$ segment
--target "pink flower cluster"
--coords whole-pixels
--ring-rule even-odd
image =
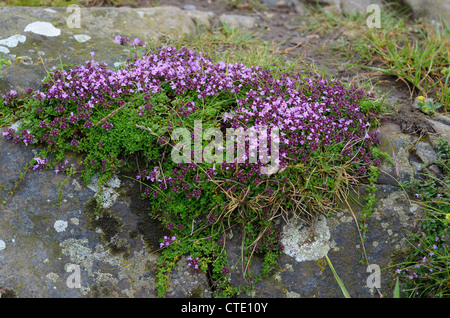
[[[162,248],[167,247],[171,244],[176,241],[176,237],[174,236],[170,237],[166,236],[164,236],[163,242],[160,243],[160,247]]]
[[[40,107],[35,111],[38,116],[46,114],[39,124],[39,132],[30,132],[25,130],[20,133],[9,130],[3,133],[4,137],[27,145],[36,141],[34,135],[41,142],[54,145],[57,139],[67,135],[66,129],[76,126],[78,133],[76,140],[72,135],[66,144],[76,147],[88,130],[96,127],[92,115],[98,109],[116,109],[138,95],[144,103],[156,94],[189,95],[191,100],[182,103],[176,112],[183,118],[197,112],[204,99],[213,98],[220,94],[234,100],[233,105],[222,112],[224,126],[246,129],[250,128],[272,130],[277,128],[280,132],[280,152],[278,164],[284,167],[290,162],[308,161],[315,151],[323,151],[331,144],[341,143],[344,160],[354,162],[360,174],[365,174],[372,161],[371,147],[379,142],[376,131],[371,133],[369,120],[360,107],[359,101],[367,97],[361,90],[345,88],[340,82],[312,76],[308,78],[295,72],[276,75],[269,70],[258,67],[248,67],[240,63],[215,62],[202,53],[186,48],[177,49],[173,47],[164,46],[156,48],[148,48],[144,55],[131,57],[117,69],[109,69],[106,64],[100,64],[93,59],[80,66],[65,70],[53,68],[50,79],[42,83],[42,89],[34,92],[33,97],[53,107]],[[184,185],[191,183],[189,172],[197,169],[196,165],[186,164],[184,170],[180,167],[176,175],[161,177],[156,180],[149,172],[148,177],[154,182],[159,182],[159,188],[163,190],[167,188],[178,194],[192,187]],[[244,164],[245,169],[236,170],[234,163],[222,163],[221,171],[235,171],[234,180],[243,183],[264,177],[258,172],[263,162]],[[139,116],[154,109],[150,102],[144,106],[136,107]],[[183,193],[188,197],[200,197],[201,189]],[[105,122],[102,126],[106,132],[115,128],[111,122]],[[115,40],[120,44],[127,44],[130,39],[117,36]],[[14,92],[9,92],[4,100],[10,102],[15,96]],[[251,143],[245,154],[249,158],[249,149],[257,149],[259,145]],[[216,172],[209,169],[202,178],[212,177]],[[130,45],[135,46],[145,46],[136,38]]]
[[[237,102],[239,107],[225,115],[225,120],[231,123],[231,127],[236,128],[240,127],[260,129],[280,129],[280,164],[282,168],[287,165],[288,160],[302,160],[306,162],[314,150],[322,150],[332,143],[344,143],[346,148],[343,152],[349,159],[361,163],[361,172],[365,173],[367,166],[371,164],[372,154],[368,151],[372,145],[379,143],[376,132],[369,131],[370,125],[367,117],[360,110],[359,101],[367,96],[360,90],[348,90],[339,82],[332,80],[327,80],[317,77],[310,77],[304,78],[297,74],[275,78],[266,72],[259,75],[266,80],[256,89],[250,89],[243,98]]]
[[[188,266],[192,267],[197,273],[200,273],[199,263],[198,265],[199,258],[198,257],[194,258],[191,257],[193,256],[188,256],[187,259],[189,262],[188,261]]]

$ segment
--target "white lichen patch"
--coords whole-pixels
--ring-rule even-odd
[[[5,249],[6,247],[6,243],[2,240],[0,240],[0,251]]]
[[[292,291],[288,291],[286,294],[286,297],[289,298],[300,298],[300,294],[297,293]]]
[[[300,220],[296,219],[292,220],[289,224],[284,227],[281,243],[284,245],[284,253],[292,257],[298,262],[307,261],[316,261],[326,255],[330,249],[331,242],[330,241],[330,231],[328,226],[326,217],[321,216],[315,224],[313,229]]]
[[[70,238],[60,243],[62,253],[69,257],[71,264],[75,264],[80,265],[89,276],[94,278],[98,283],[109,281],[117,284],[117,279],[110,273],[102,271],[104,266],[108,264],[114,267],[119,267],[123,266],[123,263],[119,257],[110,255],[110,252],[101,245],[97,245],[94,249],[90,248],[88,239],[76,239]],[[83,287],[81,290],[83,294],[89,293],[90,287]],[[103,264],[99,266],[102,262]]]
[[[67,229],[68,223],[69,222],[61,220],[57,220],[54,224],[54,228],[58,233],[61,232],[65,231],[66,227]]]
[[[58,36],[61,34],[61,30],[57,28],[54,27],[51,23],[47,22],[44,22],[38,21],[29,24],[25,27],[24,32],[31,32],[36,34],[45,36],[50,37]]]
[[[55,283],[59,280],[59,276],[55,273],[52,272],[48,274],[47,273],[46,278],[47,278]]]
[[[6,54],[10,53],[10,51],[7,47],[3,46],[0,46],[0,53],[4,53]]]
[[[24,43],[26,40],[26,36],[20,34],[16,34],[5,39],[0,40],[0,46],[5,46],[11,48],[15,47],[20,43]]]
[[[73,187],[74,185],[75,191],[81,191],[82,189],[82,187],[76,179],[73,179],[72,183]]]
[[[121,183],[120,179],[116,176],[113,176],[101,189],[101,193],[99,196],[99,187],[98,185],[99,175],[97,174],[92,177],[90,183],[86,186],[97,194],[95,196],[101,203],[104,208],[110,208],[114,204],[117,199],[119,195],[115,189],[119,188]]]
[[[81,43],[83,43],[88,41],[92,38],[88,35],[84,34],[76,34],[78,35],[74,35],[75,40]]]
[[[71,223],[75,225],[79,225],[79,219],[77,218],[70,218]]]
[[[407,214],[417,214],[420,212],[414,203],[409,207],[409,201],[406,195],[403,191],[397,191],[390,194],[387,198],[379,200],[378,205],[375,209],[374,213],[381,216],[387,211],[391,211],[395,213],[401,223],[402,227],[408,228],[412,224],[411,220],[414,216],[411,217]],[[386,227],[382,224],[383,228]]]
[[[158,261],[158,257],[153,254],[148,254],[144,249],[139,251],[135,251],[132,258],[127,260],[127,262],[121,265],[121,269],[118,275],[118,279],[122,280],[126,279],[132,281],[132,286],[124,290],[125,296],[132,298],[136,297],[139,292],[151,290],[155,287],[155,281],[151,276],[147,277],[142,275],[143,273],[147,272],[149,266],[156,266]]]

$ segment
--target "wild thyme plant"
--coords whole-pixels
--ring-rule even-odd
[[[293,72],[276,72],[261,67],[213,60],[202,53],[186,48],[177,49],[171,46],[149,47],[142,41],[117,36],[116,41],[122,45],[130,45],[136,48],[136,53],[115,70],[95,61],[94,56],[83,65],[67,68],[53,68],[38,91],[28,91],[27,98],[19,99],[13,90],[4,96],[3,108],[16,109],[20,105],[23,111],[16,113],[21,121],[19,130],[8,128],[2,135],[16,144],[38,145],[42,150],[32,163],[34,169],[53,169],[57,173],[67,171],[65,158],[68,151],[83,154],[84,160],[79,172],[87,183],[95,173],[100,173],[100,182],[105,182],[124,167],[136,169],[135,180],[142,185],[142,196],[152,208],[150,216],[164,223],[168,234],[161,239],[161,254],[156,275],[159,295],[164,296],[170,272],[182,255],[186,255],[193,272],[208,272],[216,289],[230,296],[233,289],[227,285],[233,264],[229,264],[225,252],[228,230],[239,225],[243,228],[244,262],[249,263],[254,254],[265,255],[264,274],[269,274],[282,250],[280,219],[296,216],[311,220],[318,213],[326,213],[332,209],[337,198],[349,184],[349,178],[357,181],[367,176],[371,166],[377,164],[370,149],[379,143],[375,121],[371,121],[370,96],[355,88],[347,88],[337,81]],[[208,128],[218,128],[225,134],[227,128],[244,129],[254,128],[280,131],[278,171],[271,174],[260,173],[265,163],[260,158],[255,162],[173,162],[171,152],[176,143],[172,133],[178,128],[187,128],[193,131],[196,121],[203,121],[203,132]],[[251,145],[245,148],[244,156],[249,159]],[[211,140],[202,140],[203,150]]]
[[[440,138],[437,147],[437,159],[434,163],[438,166],[442,173],[439,178],[428,172],[422,174],[417,178],[405,183],[406,188],[411,191],[415,200],[426,212],[425,216],[420,223],[422,231],[412,237],[410,252],[403,263],[397,264],[396,273],[400,279],[403,295],[413,298],[418,297],[445,298],[450,295],[449,248],[450,242],[448,233],[450,224],[450,193],[449,189],[450,179],[450,147],[448,141]]]

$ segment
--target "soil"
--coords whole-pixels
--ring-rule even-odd
[[[386,118],[391,122],[395,123],[399,125],[402,132],[408,134],[413,134],[421,136],[425,136],[436,132],[430,123],[424,119],[424,115],[421,115],[421,113],[416,111],[412,111],[407,108],[402,108],[397,113],[388,115]]]

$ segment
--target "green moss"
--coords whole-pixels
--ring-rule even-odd
[[[6,290],[2,291],[0,294],[0,298],[18,298],[17,292],[16,291],[12,289],[6,288]],[[0,287],[0,290],[2,290],[2,287]]]
[[[201,286],[198,286],[191,291],[191,295],[190,298],[203,298],[204,288],[204,287],[200,285]]]
[[[129,232],[129,237],[135,239],[140,235],[142,235],[142,239],[145,247],[148,251],[156,252],[155,251],[159,250],[159,242],[162,237],[167,234],[161,222],[149,216],[152,212],[151,208],[147,201],[142,199],[139,185],[136,185],[132,187],[122,187],[118,189],[119,197],[126,198],[129,202],[129,208],[133,214],[139,217],[139,220],[137,226],[137,230]],[[135,171],[130,170],[129,172],[125,171],[121,167],[120,172],[121,174],[129,177],[136,175]]]
[[[124,257],[127,258],[129,254],[129,247],[125,244],[127,240],[119,238],[119,234],[122,232],[123,222],[120,218],[114,215],[107,209],[100,207],[95,197],[91,197],[84,205],[84,211],[89,218],[88,225],[89,230],[96,232],[99,228],[101,232],[101,240],[106,243],[112,255],[124,254]]]
[[[106,286],[92,285],[90,288],[91,293],[94,298],[107,298],[111,296],[111,290],[107,287]]]

